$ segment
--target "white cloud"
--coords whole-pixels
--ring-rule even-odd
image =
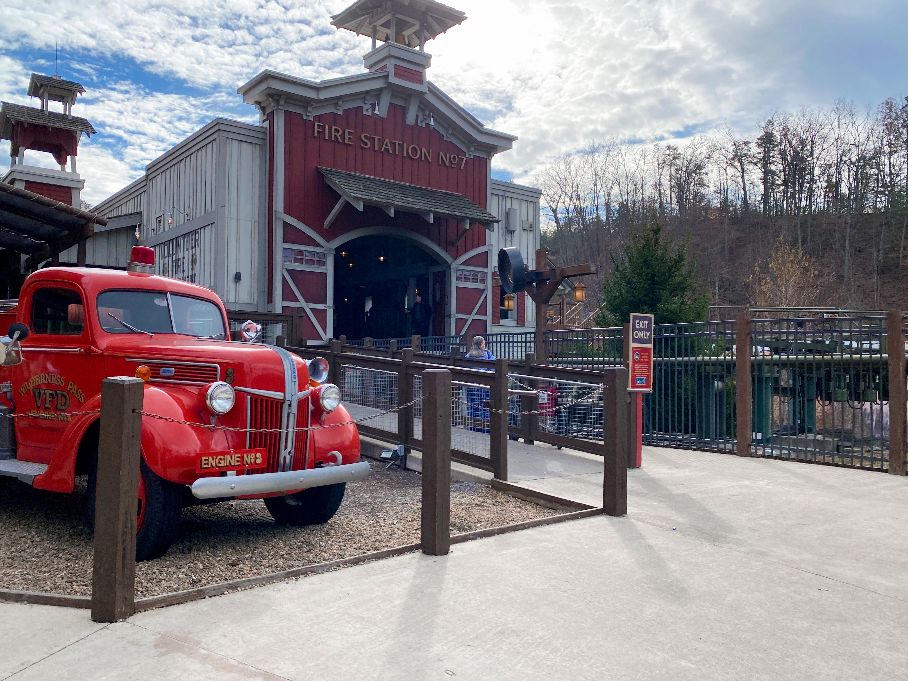
[[[908,62],[908,44],[899,33],[908,22],[908,4],[902,0],[864,0],[859,7],[849,0],[571,0],[450,0],[470,18],[429,44],[432,80],[491,127],[520,136],[513,150],[496,158],[495,165],[525,182],[551,157],[608,138],[643,140],[683,137],[716,126],[750,131],[775,110],[828,105],[837,98],[855,99],[862,108],[889,96],[904,96],[904,72]],[[234,89],[265,67],[317,80],[358,73],[370,40],[330,27],[330,18],[353,0],[156,0],[150,4],[129,1],[14,0],[5,6],[0,74],[0,97],[22,102],[29,70],[9,54],[34,54],[33,66],[52,55],[54,40],[61,44],[62,71],[98,82],[79,103],[78,113],[92,120],[102,133],[89,144],[79,169],[106,173],[97,186],[106,186],[122,174],[121,188],[156,156],[218,114],[234,117],[244,109]],[[114,81],[94,69],[126,58],[159,77],[145,86]],[[116,171],[99,170],[108,161]]]

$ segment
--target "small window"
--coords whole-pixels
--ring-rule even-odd
[[[80,294],[74,290],[55,288],[46,288],[38,290],[33,296],[31,312],[31,330],[37,334],[70,335],[80,335],[84,327],[84,305]]]

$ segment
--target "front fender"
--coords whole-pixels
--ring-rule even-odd
[[[210,423],[210,415],[202,411],[197,393],[191,389],[176,387],[166,389],[145,383],[143,402],[143,412],[164,418],[142,416],[141,439],[142,455],[150,469],[163,479],[180,484],[190,484],[198,477],[197,464],[200,453],[226,451],[230,448],[225,431],[200,428],[170,421],[165,419],[198,423]],[[61,444],[49,462],[47,471],[34,479],[34,488],[60,492],[72,492],[74,487],[75,467],[80,446],[90,427],[99,421],[99,415],[87,415],[74,418],[61,440]],[[88,411],[100,409],[100,394],[89,399],[79,410]]]
[[[345,425],[334,425],[351,422],[352,418],[342,404],[334,411],[322,417],[316,427],[310,433],[310,445],[316,463],[328,462],[328,452],[337,451],[342,454],[342,464],[351,464],[360,460],[361,447],[358,429],[355,424]]]

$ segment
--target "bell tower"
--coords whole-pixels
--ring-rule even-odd
[[[431,62],[431,55],[425,52],[425,43],[464,21],[466,17],[465,13],[433,0],[359,0],[332,18],[332,24],[339,29],[344,29],[372,38],[372,50],[364,56],[364,64],[367,70],[374,72],[387,72],[391,83],[423,92],[428,91],[426,71]]]
[[[10,168],[2,181],[78,208],[84,183],[77,171],[76,162],[78,147],[82,134],[89,136],[97,132],[86,119],[71,115],[76,98],[85,91],[81,84],[54,76],[32,74],[27,95],[40,100],[40,108],[0,101],[0,139],[10,140]],[[26,150],[50,153],[58,164],[59,170],[28,164],[25,154]],[[56,102],[62,105],[62,111],[51,109]]]

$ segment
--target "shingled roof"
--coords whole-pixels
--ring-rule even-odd
[[[84,88],[80,83],[63,79],[58,77],[33,73],[32,72],[27,95],[36,97],[40,96],[40,88],[46,86],[59,89],[68,90],[81,94],[85,92]]]
[[[96,131],[87,119],[74,116],[69,116],[59,112],[45,111],[36,108],[5,102],[0,102],[0,139],[9,139],[12,132],[12,124],[19,122],[56,128],[62,128],[89,135],[96,133]]]
[[[449,217],[487,225],[501,221],[498,217],[484,210],[480,206],[461,194],[378,178],[361,174],[320,167],[319,170],[329,185],[351,204],[370,205],[421,214],[425,217],[432,216]]]

